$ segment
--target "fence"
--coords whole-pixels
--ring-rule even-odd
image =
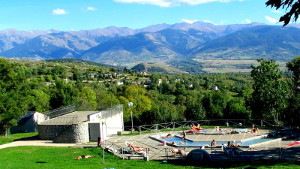
[[[212,120],[202,120],[190,121],[172,122],[155,124],[147,125],[134,126],[134,130],[136,130],[140,132],[142,131],[146,131],[157,132],[164,129],[169,129],[173,130],[176,128],[181,128],[190,127],[193,123],[197,123],[201,125],[210,126],[218,126],[237,127],[252,127],[253,125],[263,127],[277,127],[276,123],[273,121],[264,120],[260,119],[255,119],[251,120],[245,119],[216,119]],[[124,130],[131,130],[131,126],[126,126],[125,125]]]
[[[75,111],[76,109],[76,105],[74,104],[72,105],[63,107],[48,111],[47,111],[43,113],[51,119],[52,118],[53,118],[67,114]]]
[[[111,108],[101,111],[101,117],[104,119],[108,119],[106,118],[113,117],[115,115],[120,114],[118,113],[123,112],[123,105],[121,104],[117,104],[119,105],[114,106]]]

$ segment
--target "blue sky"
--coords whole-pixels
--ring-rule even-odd
[[[66,31],[73,30],[85,30],[103,28],[111,26],[135,28],[141,28],[152,25],[165,23],[170,24],[185,22],[203,21],[221,25],[236,24],[244,24],[253,22],[257,22],[269,24],[276,24],[280,25],[283,23],[277,23],[278,18],[283,14],[284,10],[275,11],[274,9],[265,6],[266,0],[0,0],[0,30],[12,29],[23,30],[46,30],[53,29]]]

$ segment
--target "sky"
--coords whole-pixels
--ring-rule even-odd
[[[48,30],[52,29],[64,31],[75,30],[73,31],[95,29],[109,27],[109,26],[126,27],[136,29],[158,24],[172,24],[184,22],[191,23],[196,21],[209,22],[217,25],[244,24],[255,22],[271,24],[283,25],[277,21],[284,12],[284,9],[276,10],[270,7],[266,7],[265,2],[268,0],[0,0],[0,31],[9,29],[26,30]]]

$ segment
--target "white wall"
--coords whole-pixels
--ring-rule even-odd
[[[116,114],[112,116],[108,117],[104,119],[102,116],[103,114],[103,116],[108,113],[110,112],[108,111],[101,111],[103,112],[96,113],[89,115],[89,121],[92,123],[100,123],[101,128],[102,126],[102,122],[104,126],[103,127],[105,135],[107,136],[111,135],[116,134],[119,132],[122,132],[124,128],[123,117],[123,111]]]
[[[124,128],[123,117],[123,111],[122,113],[115,115],[109,118],[105,119],[107,135],[117,134],[118,132],[122,132]]]

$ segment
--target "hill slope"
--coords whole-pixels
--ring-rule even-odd
[[[0,53],[1,56],[25,59],[40,60],[58,58],[75,58],[79,56],[81,52],[88,49],[93,46],[97,45],[97,43],[91,40],[80,38],[69,33],[59,32],[61,33],[56,33],[41,35],[29,40],[25,43],[17,46],[9,50]]]
[[[211,59],[215,58],[220,59],[255,59],[260,58],[280,60],[289,60],[296,56],[300,54],[300,29],[292,28],[283,28],[276,26],[259,26],[250,29],[246,29],[241,31],[235,32],[231,34],[211,41],[195,48],[190,54],[194,56],[199,59]]]

